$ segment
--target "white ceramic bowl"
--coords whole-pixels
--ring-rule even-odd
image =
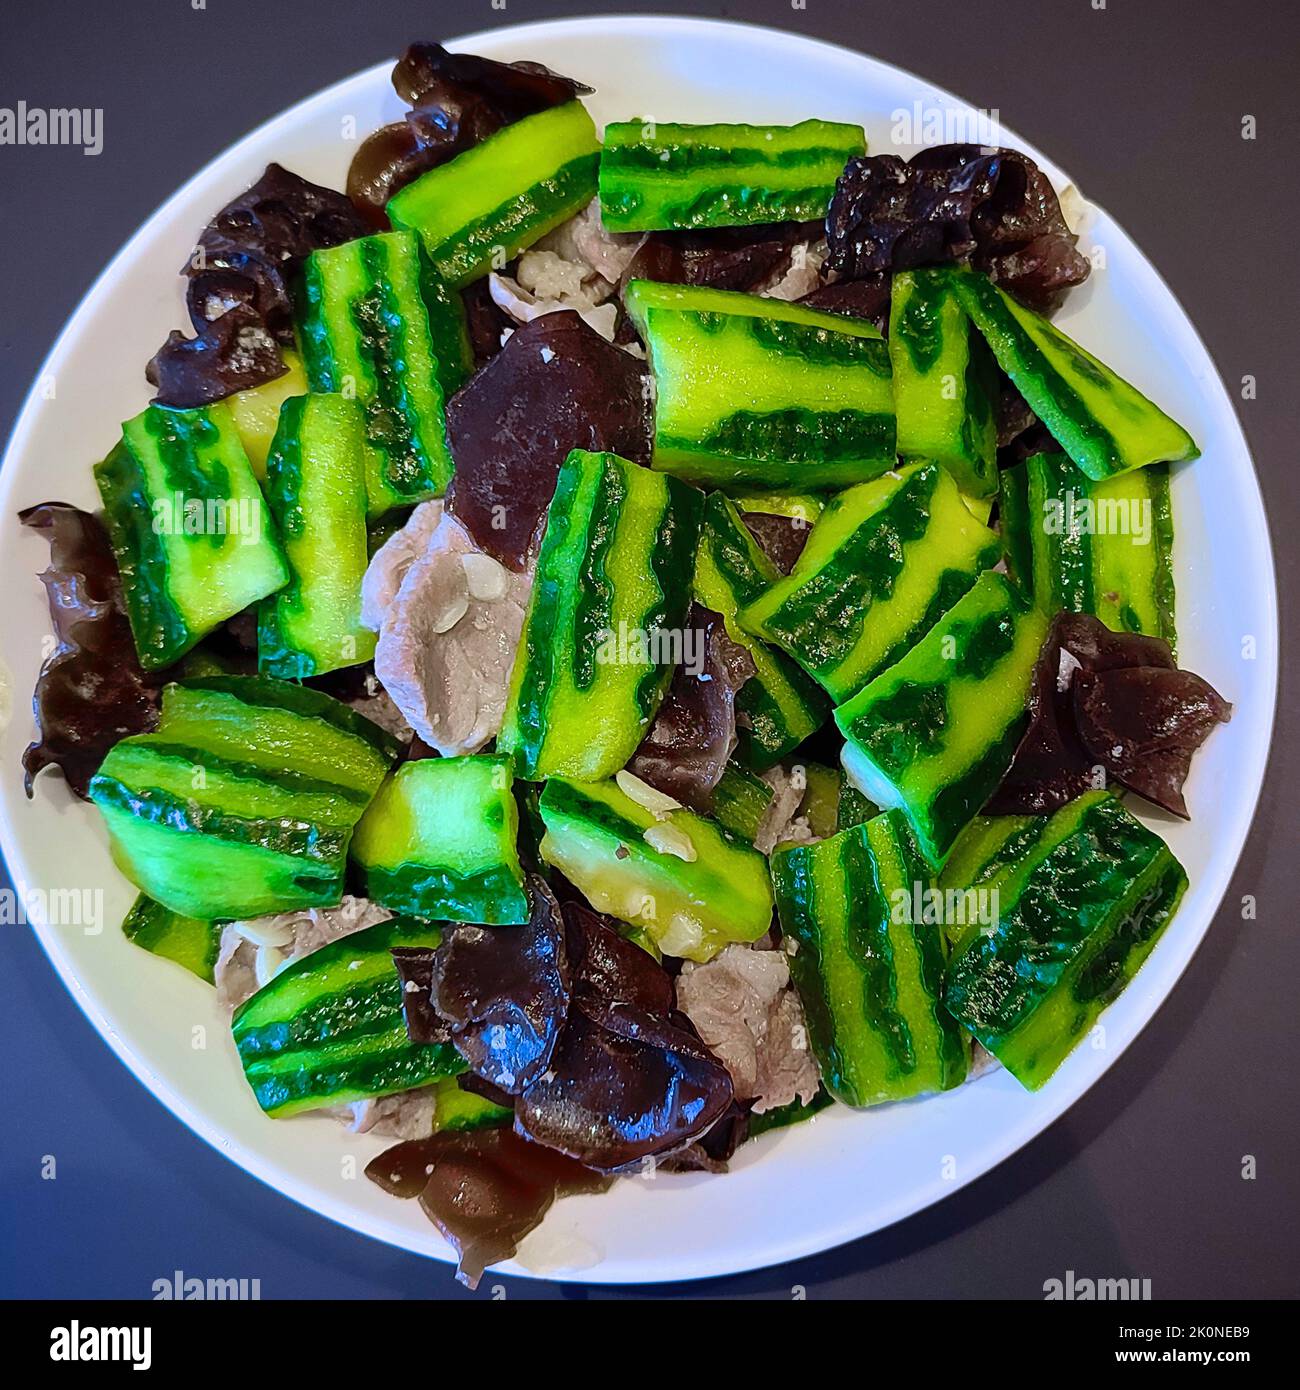
[[[1207,676],[1235,705],[1234,717],[1199,753],[1187,792],[1195,820],[1159,824],[1192,880],[1178,915],[1131,987],[1102,1017],[1103,1031],[1076,1051],[1042,1091],[1031,1096],[1001,1071],[944,1096],[858,1114],[838,1106],[811,1122],[742,1147],[729,1176],[625,1180],[608,1196],[565,1199],[526,1249],[544,1261],[555,1237],[571,1238],[564,1276],[598,1283],[673,1280],[728,1274],[807,1255],[877,1230],[942,1198],[1011,1155],[1077,1100],[1136,1036],[1177,981],[1210,923],[1240,852],[1255,808],[1270,739],[1276,687],[1276,598],[1268,536],[1250,455],[1222,384],[1198,335],[1152,265],[1102,209],[1084,209],[1083,248],[1104,248],[1105,264],[1071,300],[1060,322],[1188,427],[1204,450],[1200,462],[1176,471],[1178,617],[1183,664]],[[50,622],[36,574],[45,565],[45,544],[16,523],[16,509],[51,498],[97,506],[90,467],[149,396],[141,368],[170,329],[185,321],[177,274],[207,217],[276,160],[309,178],[341,188],[354,143],[340,137],[351,117],[360,136],[399,113],[386,62],[322,92],[256,130],[191,180],[148,220],[103,273],[60,336],[41,375],[57,392],[34,390],[17,423],[0,477],[0,537],[6,598],[0,618],[0,653],[11,668],[18,705],[0,750],[0,833],[14,879],[30,889],[103,888],[105,927],[96,935],[74,925],[33,923],[55,968],[106,1041],[167,1107],[240,1166],[318,1213],[391,1244],[444,1259],[450,1252],[414,1204],[386,1197],[358,1171],[385,1141],[349,1135],[329,1119],[265,1120],[243,1082],[212,992],[177,968],[129,945],[116,927],[134,892],[111,865],[98,816],[72,798],[56,773],[41,777],[33,803],[22,794],[18,759],[32,732],[24,700],[33,685]],[[896,148],[900,112],[973,114],[952,96],[886,64],[792,34],[719,22],[646,17],[540,23],[471,36],[451,45],[502,59],[535,59],[598,87],[589,104],[598,120],[638,116],[694,121],[793,122],[810,116],[864,122],[873,151]],[[1004,132],[1005,142],[1029,151],[1062,188],[1069,178],[1024,141]]]

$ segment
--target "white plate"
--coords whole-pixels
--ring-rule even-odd
[[[1102,1017],[1103,1028],[1034,1096],[1000,1072],[944,1096],[857,1114],[839,1106],[809,1123],[743,1147],[729,1176],[625,1180],[609,1196],[566,1199],[542,1227],[549,1236],[576,1237],[592,1263],[563,1274],[596,1283],[677,1280],[733,1273],[817,1252],[884,1227],[951,1193],[1020,1149],[1085,1092],[1145,1025],[1187,965],[1225,892],[1256,805],[1270,738],[1276,687],[1276,598],[1263,508],[1247,447],[1222,384],[1195,330],[1151,264],[1103,210],[1087,209],[1083,249],[1104,248],[1105,262],[1061,316],[1068,329],[1187,426],[1204,450],[1200,462],[1176,471],[1178,617],[1183,664],[1207,676],[1236,706],[1231,724],[1216,731],[1198,757],[1187,792],[1195,821],[1157,825],[1192,876],[1181,910],[1133,984]],[[366,132],[399,114],[386,63],[332,87],[257,129],[189,182],[142,227],[101,276],[60,336],[41,375],[56,391],[34,389],[15,429],[0,480],[0,531],[6,592],[0,623],[0,651],[11,668],[18,707],[0,748],[0,833],[14,879],[33,889],[104,888],[105,929],[94,935],[75,925],[36,925],[45,950],[88,1017],[142,1082],[197,1133],[257,1177],[324,1216],[399,1247],[445,1259],[449,1251],[413,1203],[387,1198],[358,1172],[384,1141],[348,1135],[326,1118],[273,1122],[262,1117],[243,1082],[212,993],[183,972],[128,945],[115,926],[134,892],[111,866],[98,816],[72,798],[56,773],[43,776],[32,804],[22,794],[18,761],[32,731],[24,700],[34,681],[50,622],[35,574],[45,565],[45,543],[16,524],[16,509],[51,498],[97,506],[90,467],[149,396],[141,368],[171,328],[184,322],[179,267],[208,216],[276,160],[309,178],[341,188],[354,145],[339,132]],[[588,103],[599,121],[637,115],[661,119],[793,122],[810,116],[864,122],[873,151],[890,150],[899,112],[969,112],[969,107],[920,79],[877,61],[787,33],[709,21],[644,17],[545,23],[476,34],[452,45],[501,59],[535,59],[599,87]],[[1069,178],[1024,141],[1004,132],[1006,142],[1030,152],[1062,188]]]

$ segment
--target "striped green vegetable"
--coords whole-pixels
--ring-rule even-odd
[[[1187,885],[1186,874],[1163,841],[1134,818],[1111,794],[1099,791],[1085,794],[1049,817],[1017,818],[977,874],[980,884],[999,895],[998,921],[993,931],[968,931],[946,975],[946,1004],[955,1017],[1030,1090],[1041,1087],[1135,975],[1172,916]],[[987,845],[993,836],[982,826],[978,838]]]
[[[218,625],[287,583],[289,574],[279,540],[230,413],[221,407],[181,410],[152,405],[122,426],[122,439],[93,470],[104,507],[104,518],[121,575],[124,602],[141,663],[148,671],[171,665]]]
[[[848,1105],[867,1106],[952,1088],[964,1080],[968,1065],[968,1045],[942,1003],[946,945],[940,924],[926,919],[926,892],[933,893],[933,878],[905,818],[895,810],[812,845],[793,845],[777,851],[772,858],[772,875],[783,934],[798,945],[789,962],[825,1085]]]
[[[841,770],[803,759],[791,771],[804,780],[805,791],[797,813],[817,839],[824,839],[875,817],[879,811],[847,779]]]
[[[608,776],[624,766],[638,746],[658,708],[682,650],[682,634],[691,597],[691,560],[697,540],[703,497],[677,480],[649,471],[614,455],[574,450],[562,465],[539,553],[531,597],[514,666],[498,750],[514,755],[517,774],[534,781],[558,774],[593,780]]]
[[[104,816],[117,866],[146,894],[174,912],[207,920],[251,917],[293,909],[337,904],[341,897],[347,848],[354,827],[399,751],[395,740],[351,709],[321,692],[270,678],[218,676],[166,687],[157,732],[125,738],[111,749],[90,785],[90,797]]]
[[[386,207],[393,226],[417,232],[436,272],[451,288],[461,288],[495,269],[500,270],[521,251],[584,207],[596,195],[600,144],[593,121],[580,101],[574,100],[512,123],[465,152],[414,180],[391,199]]]
[[[1030,606],[1002,574],[988,570],[915,647],[834,712],[846,742],[842,755],[845,771],[864,794],[884,809],[899,807],[907,814],[928,861],[939,866],[962,830],[973,819],[1005,774],[1027,723],[1026,700],[1033,668],[1046,634],[1049,618]]]
[[[137,897],[122,924],[123,934],[136,945],[154,954],[178,963],[209,984],[214,983],[214,966],[220,950],[221,923],[180,915],[142,894]]]
[[[473,1130],[510,1124],[513,1119],[513,1109],[499,1105],[473,1092],[461,1088],[455,1077],[445,1077],[436,1081],[431,1088],[434,1098],[433,1133]]]
[[[311,1109],[404,1091],[464,1071],[464,1064],[451,1043],[419,1044],[409,1041],[402,1008],[403,988],[390,954],[392,947],[436,946],[441,938],[438,927],[394,919],[347,936],[291,962],[234,1012],[231,1028],[245,1076],[261,1108],[272,1117],[285,1117]]]
[[[1071,459],[1094,481],[1156,462],[1195,459],[1200,451],[1189,434],[1144,395],[1047,320],[1016,302],[982,275],[969,270],[944,269],[962,305],[991,348],[999,364]]]
[[[897,426],[897,445],[900,456],[938,461],[949,471],[964,494],[974,498],[990,497],[998,487],[996,409],[998,385],[994,361],[982,338],[974,333],[948,278],[941,271],[919,269],[899,272],[892,277],[889,345]]]
[[[448,920],[495,925],[526,923],[530,912],[517,846],[518,820],[510,761],[506,756],[475,755],[422,759],[404,763],[386,781],[355,828],[350,855],[360,867],[367,897],[394,910],[428,920]]]
[[[772,222],[821,220],[825,215],[838,178],[849,158],[865,154],[866,142],[862,126],[807,119],[797,125],[768,127],[740,124],[663,124],[645,121],[614,122],[606,125],[599,177],[602,222],[609,231],[681,230]]]
[[[837,700],[844,700],[911,648],[972,585],[978,573],[998,561],[998,538],[970,514],[951,476],[937,463],[913,463],[887,476],[851,488],[833,498],[820,516],[791,574],[777,581],[739,612],[743,628],[783,648]]]
[[[428,319],[437,377],[445,400],[449,400],[475,371],[475,360],[469,333],[467,311],[460,291],[446,282],[432,267],[426,255],[420,254],[420,284]]]
[[[895,466],[895,429],[888,349],[872,324],[763,296],[634,280],[626,290],[624,303],[647,346],[656,385],[654,467],[704,485],[801,492],[841,487],[877,476]]]
[[[805,1103],[795,1100],[786,1105],[759,1112],[751,1112],[747,1128],[747,1138],[756,1139],[765,1133],[809,1120],[834,1103],[834,1097],[823,1088],[819,1091],[812,1101]]]
[[[705,962],[730,942],[753,942],[770,929],[773,903],[765,857],[712,821],[683,808],[658,816],[612,782],[582,783],[554,777],[547,782],[539,806],[547,830],[540,847],[543,859],[561,872],[595,908],[645,931],[664,954]]]
[[[752,844],[758,834],[775,794],[773,788],[758,775],[733,759],[726,766],[713,792],[712,816],[726,830]]]
[[[1002,472],[999,511],[1008,572],[1042,610],[1053,613],[1062,610],[1095,614],[1113,630],[1159,636],[1176,646],[1174,578],[1172,564],[1173,529],[1168,465],[1156,464],[1095,483],[1063,454],[1038,454]]]
[[[830,708],[823,693],[787,655],[740,627],[739,610],[781,578],[744,524],[736,504],[720,493],[711,493],[705,501],[694,575],[695,599],[722,616],[727,635],[748,651],[756,671],[736,692],[737,728],[736,760],[757,772],[768,769],[823,725]]]
[[[365,417],[357,402],[339,395],[299,396],[286,401],[267,461],[265,495],[281,534],[291,576],[288,586],[263,601],[259,609],[258,665],[265,674],[301,679],[363,662],[374,656],[377,637],[360,622],[361,582],[368,564]]]
[[[310,254],[304,265],[299,329],[311,390],[354,397],[365,413],[367,444],[366,481],[371,517],[395,507],[442,495],[454,469],[445,431],[444,400],[428,314],[421,292],[422,268],[418,241],[412,233],[395,232],[362,238]]]

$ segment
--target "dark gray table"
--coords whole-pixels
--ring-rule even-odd
[[[1300,872],[1294,792],[1300,780],[1293,662],[1287,663],[1272,770],[1246,853],[1216,924],[1180,985],[1139,1041],[1076,1108],[1013,1160],[942,1204],[882,1234],[793,1266],[668,1292],[780,1298],[802,1284],[812,1297],[1040,1296],[1048,1277],[1150,1277],[1155,1297],[1292,1297],[1300,1290],[1297,1042]],[[1229,385],[1256,376],[1257,398],[1240,406],[1271,516],[1284,597],[1296,595],[1298,386],[1294,62],[1300,34],[1295,8],[1256,0],[986,0],[810,0],[646,5],[656,11],[730,16],[839,41],[921,73],[988,109],[1050,153],[1137,238],[1190,311]],[[483,0],[205,0],[134,0],[131,4],[47,0],[6,9],[0,56],[0,105],[104,107],[105,149],[93,160],[74,149],[0,148],[0,429],[7,430],[54,335],[109,257],[166,196],[238,136],[316,89],[399,50],[409,40],[577,12],[617,12],[588,0],[510,0],[504,11]],[[341,1230],[261,1186],[195,1138],[128,1075],[81,1016],[25,928],[0,931],[4,1100],[0,1293],[12,1296],[149,1297],[153,1280],[171,1275],[260,1277],[263,1296],[466,1297],[441,1267]],[[624,1292],[508,1281],[510,1297],[617,1298]],[[1241,895],[1256,896],[1258,920],[1241,921]],[[57,1181],[41,1180],[43,1155],[57,1157]],[[1242,140],[1242,117],[1256,117],[1257,139]],[[1242,1179],[1243,1155],[1255,1155],[1257,1178]],[[1283,642],[1295,641],[1289,610],[1284,607]]]

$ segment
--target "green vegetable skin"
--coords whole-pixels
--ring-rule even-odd
[[[441,936],[437,927],[394,919],[340,939],[288,964],[233,1014],[232,1031],[247,1080],[262,1110],[275,1117],[417,1087],[464,1070],[464,1064],[452,1044],[415,1044],[409,1040],[402,1010],[402,986],[389,951],[394,946],[436,946]]]
[[[214,983],[214,967],[219,951],[221,924],[177,914],[142,894],[138,897],[122,923],[122,932],[134,944],[159,956],[178,963],[209,984]]]
[[[972,820],[1002,778],[1027,723],[1026,701],[1032,670],[1048,628],[1048,618],[1027,603],[1002,574],[987,570],[969,591],[912,650],[834,712],[846,742],[842,755],[845,771],[864,794],[885,809],[899,807],[906,813],[931,864],[941,864],[961,830]]]
[[[352,858],[361,868],[368,897],[394,910],[418,917],[495,925],[527,922],[529,906],[516,843],[519,819],[509,758],[502,756],[472,755],[415,760],[402,765],[386,781],[356,827],[351,846]]]
[[[874,477],[896,466],[895,431],[888,349],[872,324],[757,295],[633,280],[625,294],[625,306],[645,340],[656,384],[654,467],[703,485],[801,491],[837,488]]]
[[[1008,573],[1044,612],[1071,611],[1095,614],[1113,630],[1159,636],[1176,646],[1174,578],[1172,567],[1173,528],[1167,464],[1128,471],[1097,483],[1087,477],[1063,454],[1038,454],[1001,473],[1000,516]]]
[[[498,751],[513,754],[517,774],[532,781],[559,774],[595,781],[625,767],[654,717],[680,654],[680,639],[691,597],[691,561],[696,545],[703,499],[694,489],[613,455],[574,450],[562,465],[540,550],[531,597],[514,666]]]
[[[541,844],[541,856],[573,883],[595,908],[645,930],[664,954],[705,962],[730,942],[752,942],[764,934],[772,923],[772,896],[765,858],[711,821],[682,808],[661,819],[624,793],[614,781],[584,784],[553,777],[546,785],[539,806],[547,830]],[[684,838],[694,856],[690,861],[655,848],[644,838],[647,829],[659,840]]]
[[[461,288],[495,269],[500,270],[521,251],[584,207],[596,194],[600,144],[593,121],[580,102],[575,100],[512,123],[469,150],[415,180],[391,199],[386,207],[393,226],[417,232],[437,274],[452,288]]]
[[[290,584],[260,604],[258,633],[259,669],[267,674],[299,679],[367,661],[374,655],[377,635],[360,625],[361,582],[368,564],[365,417],[353,399],[321,394],[287,400],[267,462],[266,501],[279,527],[291,573]]]
[[[967,270],[945,269],[961,304],[986,340],[1001,367],[1073,461],[1094,481],[1156,462],[1195,459],[1200,452],[1189,434],[1150,400],[1044,318],[1023,307],[981,275]]]
[[[727,764],[713,794],[712,817],[726,830],[752,843],[758,834],[774,796],[774,789],[759,776],[734,760]]]
[[[151,671],[171,665],[218,625],[287,583],[289,576],[280,543],[230,414],[223,410],[176,410],[152,405],[122,426],[122,439],[94,469],[109,535],[121,574],[124,602],[142,666]]]
[[[972,517],[951,477],[937,463],[904,465],[894,474],[851,488],[832,499],[817,522],[791,574],[773,584],[738,614],[741,627],[783,648],[837,700],[843,700],[910,649],[973,584],[979,571],[998,561],[998,537]]]
[[[364,410],[368,447],[366,477],[370,516],[378,516],[391,508],[442,495],[454,469],[445,433],[444,400],[426,305],[421,295],[422,268],[418,242],[412,233],[395,232],[362,238],[310,254],[304,264],[299,331],[312,391],[352,396]]]
[[[432,1087],[435,1107],[432,1126],[433,1134],[448,1131],[465,1131],[505,1125],[513,1121],[513,1109],[499,1105],[472,1092],[462,1089],[453,1076],[437,1080]]]
[[[981,337],[972,334],[970,322],[945,274],[933,270],[901,271],[892,278],[889,346],[897,426],[897,445],[900,456],[940,461],[950,473],[964,494],[972,498],[991,497],[998,488],[996,410],[997,376],[993,360]]]
[[[987,887],[999,889],[999,917],[994,931],[971,933],[950,964],[945,1000],[952,1014],[1030,1090],[1040,1088],[1083,1037],[1101,1012],[1128,985],[1172,916],[1187,885],[1186,874],[1163,842],[1134,818],[1107,792],[1090,792],[1030,826],[1014,827],[995,864],[980,876]]]
[[[376,726],[321,692],[263,677],[211,677],[165,688],[158,731],[125,739],[113,746],[90,785],[90,798],[104,815],[117,865],[146,894],[174,912],[206,920],[254,917],[280,911],[337,904],[341,898],[347,847],[353,827],[381,783],[398,750],[398,744]]]
[[[742,685],[735,698],[738,717],[736,760],[760,772],[773,765],[819,728],[828,714],[828,703],[819,688],[787,656],[741,628],[739,610],[780,579],[779,572],[757,544],[742,519],[736,505],[720,493],[712,493],[705,501],[694,575],[694,595],[701,604],[721,614],[728,637],[749,651],[756,673]]]
[[[617,122],[606,125],[599,177],[602,223],[611,232],[703,228],[772,222],[822,220],[838,178],[849,158],[865,154],[866,142],[861,126],[806,119],[797,125],[765,127],[741,124],[662,124],[640,121]]]
[[[945,943],[940,924],[917,919],[916,903],[924,904],[934,882],[905,818],[895,810],[815,844],[786,847],[772,856],[772,875],[783,933],[799,944],[790,961],[791,974],[803,1004],[810,1038],[827,1088],[851,1106],[867,1106],[954,1087],[966,1077],[969,1052],[961,1031],[942,1005]]]

